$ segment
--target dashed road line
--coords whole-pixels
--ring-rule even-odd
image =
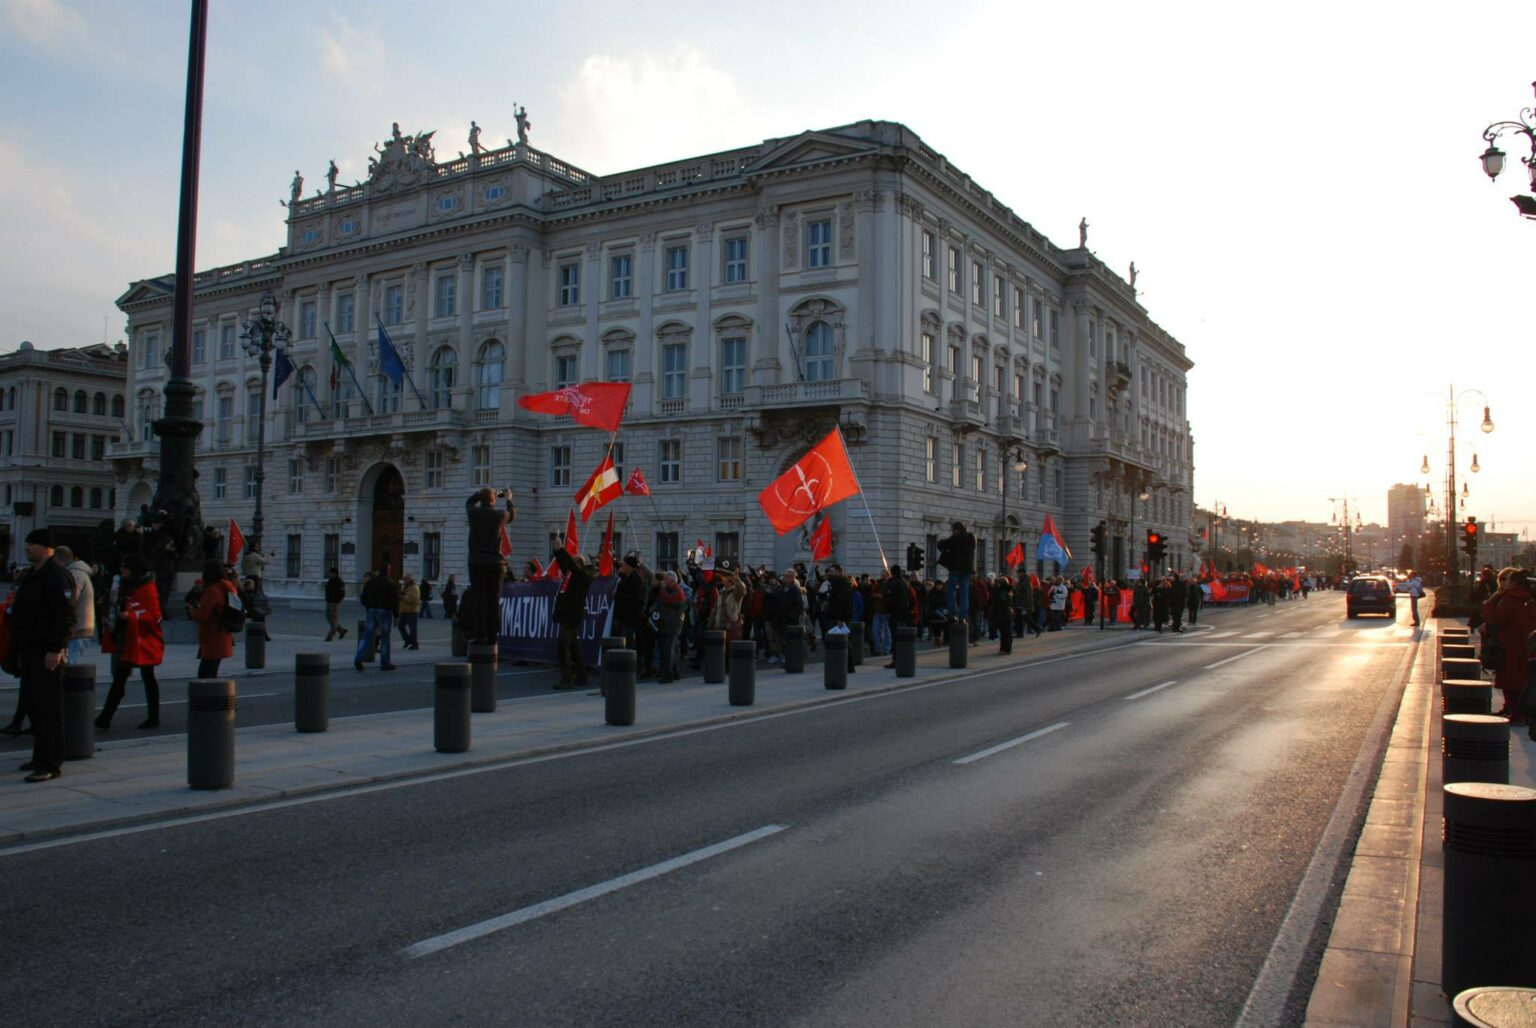
[[[1176,684],[1176,680],[1171,680],[1160,684],[1137,692],[1129,695],[1124,698],[1127,701],[1135,700],[1157,692]]]
[[[1006,750],[1067,727],[1070,722],[1060,722],[1023,736],[997,745],[954,761],[954,765],[967,765]]]
[[[1267,647],[1259,646],[1244,653],[1204,666],[1203,670],[1212,670],[1245,658],[1262,651]]]

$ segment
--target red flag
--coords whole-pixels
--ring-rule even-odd
[[[759,503],[778,534],[782,535],[804,523],[811,515],[861,491],[839,429],[835,429],[759,494]]]
[[[512,546],[506,526],[503,524],[500,530],[499,553],[504,558],[510,556],[512,552]]]
[[[565,548],[567,553],[574,556],[580,552],[580,547],[575,512],[571,510],[568,514],[568,520],[565,532]],[[552,567],[558,568],[557,564]]]
[[[612,432],[619,428],[632,386],[628,383],[588,382],[548,392],[519,397],[518,405],[531,412],[558,415],[568,414],[579,424]]]
[[[241,532],[235,519],[231,518],[229,523],[228,538],[227,564],[235,564],[241,552],[245,546],[245,539]]]
[[[533,570],[529,579],[536,579],[544,575],[544,568],[535,556],[534,558],[530,558],[529,564]]]
[[[631,474],[625,483],[624,490],[627,494],[650,496],[650,490],[640,469],[636,468]]]
[[[611,451],[578,490],[573,499],[580,509],[582,521],[587,521],[593,513],[622,494],[623,490],[618,478]]]
[[[559,580],[564,576],[558,564],[552,561],[544,571],[542,577],[551,580]]]
[[[598,562],[598,575],[606,576],[612,573],[614,564],[612,551],[613,533],[613,513],[610,512],[604,536],[599,553]]]
[[[1015,567],[1022,563],[1025,558],[1021,542],[1016,542],[1014,546],[1005,556],[1005,561],[1010,568]]]
[[[1262,576],[1266,576],[1270,574],[1270,570],[1267,566],[1260,562],[1255,562],[1252,567],[1253,573]]]
[[[832,553],[832,535],[830,523],[830,519],[824,517],[811,535],[811,556],[813,562],[830,558]]]
[[[1081,574],[1081,578],[1084,584],[1093,584],[1095,580],[1094,568],[1090,565],[1085,565]]]

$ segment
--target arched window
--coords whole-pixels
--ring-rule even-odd
[[[70,506],[73,508],[80,508],[84,506],[84,490],[81,486],[76,486],[71,489],[70,496]]]
[[[88,411],[88,394],[83,390],[79,390],[74,394],[73,403],[73,412],[79,414],[86,414]]]
[[[500,406],[500,390],[503,379],[504,349],[500,343],[494,340],[487,343],[482,347],[477,364],[477,410],[497,410]]]
[[[97,487],[93,487],[90,492],[90,509],[102,509],[103,494],[101,488]]]
[[[68,412],[68,393],[64,388],[60,387],[54,392],[54,398],[53,409],[57,412]]]
[[[107,399],[104,393],[98,392],[93,396],[92,411],[93,415],[100,416],[107,416]]]
[[[822,381],[831,380],[834,376],[834,354],[832,329],[826,322],[818,320],[813,322],[806,328],[805,339],[805,376],[808,381]]]
[[[456,353],[451,347],[443,347],[434,354],[429,370],[429,404],[434,409],[449,409],[452,405],[452,393],[456,378]]]
[[[64,488],[60,485],[54,485],[50,491],[50,507],[55,508],[62,508],[64,505]]]
[[[125,402],[124,397],[120,394],[114,394],[112,398],[112,416],[118,418],[123,418],[125,415]]]

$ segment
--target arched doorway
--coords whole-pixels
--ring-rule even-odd
[[[401,567],[404,524],[404,483],[400,472],[392,465],[385,465],[375,483],[373,490],[371,546],[369,568],[377,572],[387,563],[397,577]]]

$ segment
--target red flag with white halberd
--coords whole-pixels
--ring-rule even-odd
[[[624,488],[625,494],[649,496],[651,492],[641,470],[637,468],[633,471],[626,481]]]
[[[576,493],[574,499],[580,511],[582,522],[587,521],[591,515],[608,503],[622,495],[623,489],[620,483],[614,462],[610,451]]]
[[[824,517],[810,536],[812,562],[828,559],[832,556],[832,535],[830,519]]]
[[[613,432],[618,430],[632,387],[629,383],[586,382],[552,391],[519,397],[517,403],[530,412],[557,415],[570,415],[576,423]]]
[[[227,556],[226,563],[232,565],[236,563],[245,547],[245,539],[235,519],[231,518],[229,523]]]
[[[602,576],[606,576],[612,573],[614,565],[613,556],[613,513],[610,512],[603,540],[600,548],[598,560],[598,573]]]
[[[830,433],[758,494],[759,503],[778,534],[782,535],[798,527],[814,514],[861,491],[839,428]]]

